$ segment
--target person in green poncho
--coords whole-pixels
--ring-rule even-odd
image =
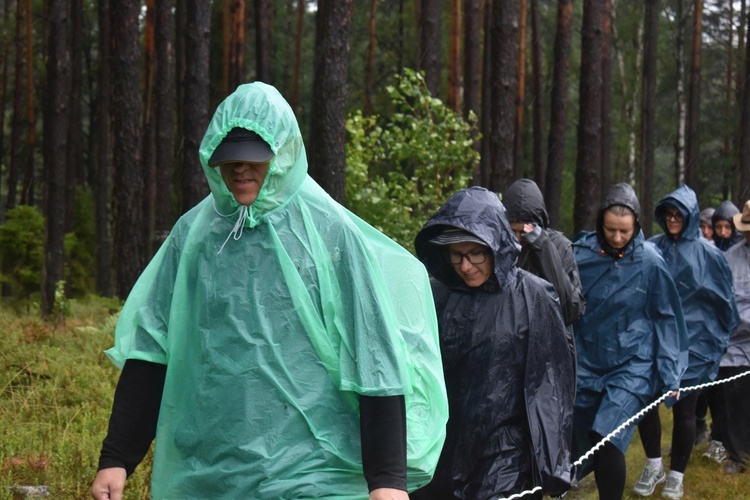
[[[436,316],[427,273],[416,258],[330,198],[307,174],[307,161],[301,133],[291,108],[274,87],[258,82],[241,86],[217,108],[200,147],[200,159],[212,193],[182,217],[136,283],[123,308],[116,327],[115,345],[105,353],[122,369],[92,491],[94,499],[120,499],[125,483],[155,441],[151,494],[155,498],[288,498],[407,499],[407,493],[430,482],[443,444],[448,410],[438,342]]]

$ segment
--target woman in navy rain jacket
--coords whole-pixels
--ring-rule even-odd
[[[446,439],[434,478],[428,486],[410,496],[415,499],[493,499],[536,488],[537,499],[543,493],[558,494],[568,489],[571,478],[572,409],[575,383],[560,306],[552,285],[515,266],[520,248],[506,218],[505,209],[497,195],[483,188],[475,187],[456,192],[425,225],[416,238],[415,245],[418,256],[432,276],[449,407]],[[449,234],[456,242],[446,241]]]
[[[687,365],[687,339],[680,298],[667,266],[654,245],[645,241],[638,222],[640,206],[632,186],[622,183],[611,187],[598,214],[596,232],[585,233],[573,243],[587,305],[585,316],[574,324],[578,359],[578,381],[574,417],[577,451],[581,455],[660,395],[676,389]],[[577,475],[585,475],[593,467],[601,499],[621,498],[624,490],[626,469],[624,453],[633,437],[635,424],[622,430],[594,454],[592,463],[587,463]]]
[[[738,315],[733,291],[731,270],[722,252],[702,237],[700,229],[700,215],[697,199],[693,190],[684,185],[660,200],[655,211],[656,220],[665,233],[648,239],[659,248],[680,294],[688,334],[689,364],[680,384],[682,388],[698,385],[715,379],[718,372],[720,358],[726,350],[731,332],[738,319]],[[661,459],[661,426],[658,408],[654,408],[642,420],[638,426],[648,463],[635,489],[636,493],[643,495],[652,493],[655,486],[666,479],[666,485],[661,495],[670,498],[682,498],[682,477],[691,454],[695,438],[695,406],[699,393],[694,391],[681,394],[673,408],[674,420],[670,473],[666,478]]]

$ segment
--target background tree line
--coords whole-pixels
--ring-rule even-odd
[[[213,108],[242,82],[261,80],[277,86],[296,111],[306,142],[311,174],[333,197],[356,210],[359,201],[347,200],[347,142],[352,140],[346,121],[358,112],[371,131],[402,111],[393,99],[394,76],[411,69],[423,72],[426,89],[440,104],[468,123],[476,157],[451,153],[439,173],[501,192],[517,177],[532,177],[544,191],[553,225],[571,234],[592,228],[601,195],[613,182],[626,181],[636,186],[641,200],[644,232],[652,233],[654,200],[685,181],[697,191],[702,207],[730,198],[740,206],[750,195],[750,87],[747,75],[748,13],[745,0],[366,0],[275,1],[265,0],[4,0],[2,14],[2,65],[0,77],[0,115],[3,119],[0,180],[1,264],[5,294],[18,271],[10,261],[30,259],[32,241],[43,242],[38,277],[29,279],[41,292],[42,314],[51,314],[58,282],[80,276],[79,291],[124,297],[176,219],[209,193],[198,161],[198,148]],[[442,199],[422,200],[410,215],[419,222]],[[43,216],[43,224],[31,223],[30,206]],[[464,134],[465,128],[445,127],[438,134]],[[390,188],[381,183],[378,193],[395,199]],[[383,166],[370,180],[388,175]],[[369,160],[357,157],[359,173]],[[459,175],[459,167],[471,168],[468,177]],[[426,115],[449,121],[441,111]],[[424,184],[416,181],[409,189],[424,190]]]

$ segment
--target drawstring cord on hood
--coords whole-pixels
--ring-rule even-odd
[[[221,254],[224,247],[230,238],[234,237],[235,242],[241,238],[244,226],[244,221],[248,214],[249,208],[248,206],[242,205],[233,213],[226,215],[222,214],[218,209],[214,199],[213,204],[215,212],[220,216],[228,219],[239,212],[239,215],[233,228],[225,240],[217,254]]]

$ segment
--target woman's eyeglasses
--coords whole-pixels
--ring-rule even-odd
[[[460,265],[465,257],[469,263],[476,265],[484,263],[486,261],[489,250],[474,250],[464,253],[453,251],[448,251],[448,258],[449,262],[453,265]]]
[[[682,222],[683,220],[683,216],[681,213],[677,212],[666,212],[664,216],[665,221],[673,220],[677,222]]]

